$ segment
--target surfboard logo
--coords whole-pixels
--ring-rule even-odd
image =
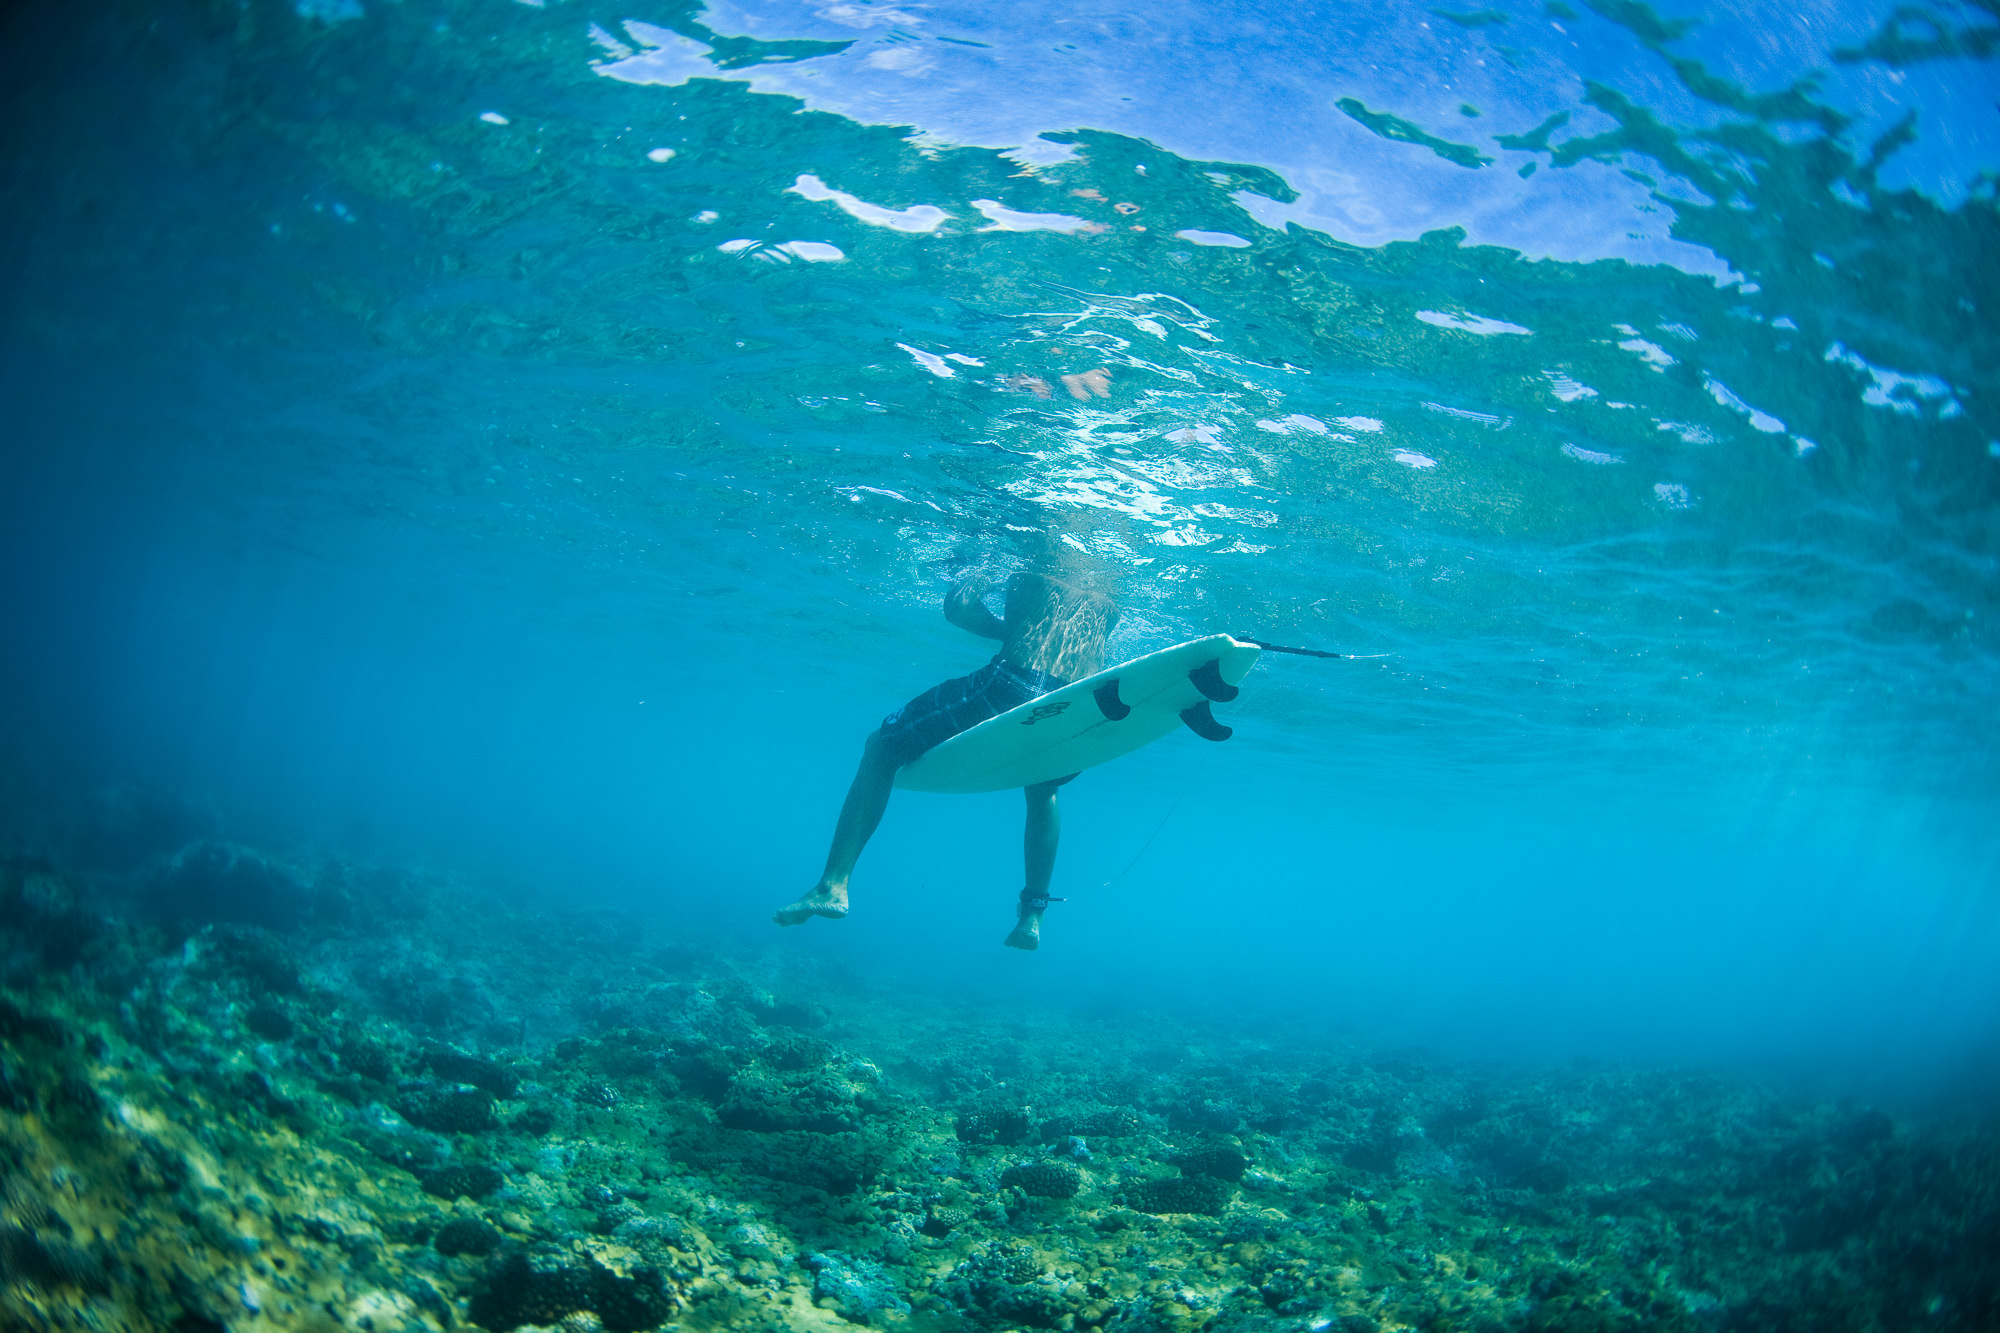
[[[1032,726],[1037,722],[1058,716],[1070,707],[1070,701],[1061,701],[1039,705],[1032,709],[1030,715],[1020,721],[1022,726]]]

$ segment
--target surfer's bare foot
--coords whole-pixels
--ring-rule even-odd
[[[834,888],[822,885],[815,888],[792,904],[778,910],[773,917],[775,923],[782,926],[801,924],[815,916],[837,919],[847,916],[849,909],[845,887]]]
[[[1038,949],[1040,940],[1041,912],[1028,912],[1022,914],[1015,927],[1003,941],[1004,946],[1030,951]]]

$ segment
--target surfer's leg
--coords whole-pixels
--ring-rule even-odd
[[[1025,788],[1026,814],[1023,839],[1025,883],[1018,902],[1018,921],[1003,943],[1008,946],[1026,950],[1038,949],[1042,914],[1047,901],[1060,837],[1060,823],[1057,794],[1060,781],[1038,784]]]
[[[857,859],[879,824],[888,803],[899,764],[888,753],[878,732],[870,735],[864,753],[841,809],[823,875],[815,887],[794,903],[776,912],[773,919],[779,925],[797,925],[815,916],[838,918],[848,913],[847,884]]]

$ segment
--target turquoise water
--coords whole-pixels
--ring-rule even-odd
[[[1216,746],[1180,734],[1072,785],[1046,947],[1031,958],[998,949],[1019,883],[1017,799],[900,796],[856,877],[854,915],[777,941],[917,989],[1336,1026],[1480,1055],[1674,1058],[1925,1092],[1977,1083],[2000,1035],[1995,372],[2000,136],[1991,5],[1578,6],[659,6],[302,2],[19,8],[7,19],[5,728],[15,843],[75,847],[104,791],[136,784],[202,804],[241,836],[454,867],[571,901],[623,903],[762,946],[768,912],[810,884],[863,734],[892,706],[986,656],[937,613],[948,580],[1060,542],[1122,588],[1116,657],[1222,629],[1356,656],[1265,659]]]

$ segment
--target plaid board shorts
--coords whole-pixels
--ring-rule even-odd
[[[991,718],[1069,683],[1040,671],[1015,665],[996,656],[988,665],[971,674],[942,683],[917,696],[884,718],[878,732],[886,752],[899,766],[911,762],[936,745]]]

